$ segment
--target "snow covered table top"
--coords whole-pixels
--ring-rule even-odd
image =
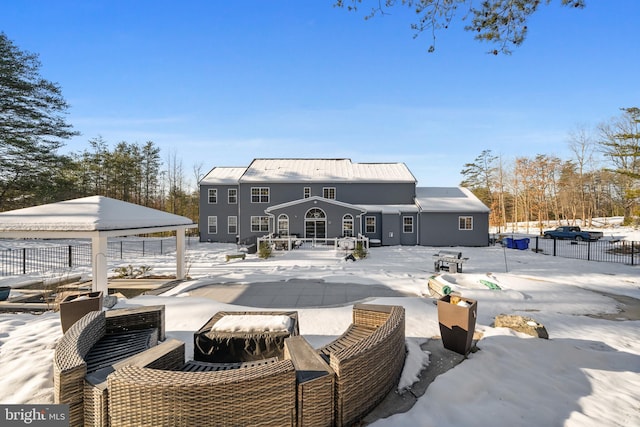
[[[274,357],[283,358],[285,337],[299,335],[298,316],[296,311],[285,312],[281,311],[257,311],[255,312],[219,312],[214,316],[194,334],[194,360],[198,361],[218,363],[239,362],[249,362]]]

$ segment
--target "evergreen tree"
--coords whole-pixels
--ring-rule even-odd
[[[435,48],[436,31],[448,28],[451,23],[456,19],[464,20],[470,17],[470,22],[463,29],[473,33],[476,40],[493,43],[495,48],[489,51],[495,55],[499,53],[510,54],[512,47],[518,47],[523,43],[527,33],[527,22],[532,15],[539,10],[541,5],[548,5],[553,0],[485,0],[478,2],[471,0],[376,0],[364,19],[369,19],[376,15],[386,15],[388,10],[399,5],[413,10],[417,16],[417,21],[410,25],[415,32],[415,36],[423,32],[430,32],[432,36],[432,43],[429,48],[429,52],[433,52]],[[344,7],[351,11],[358,10],[366,0],[337,0],[334,4],[338,7]],[[560,5],[575,8],[584,8],[586,0],[559,0]]]
[[[604,154],[615,167],[611,170],[620,176],[621,189],[625,199],[624,208],[625,219],[629,221],[636,213],[634,209],[640,196],[640,108],[632,107],[630,108],[622,108],[623,113],[622,117],[610,124],[604,124],[600,126],[601,139],[600,143]]]
[[[56,172],[69,160],[57,154],[57,150],[63,145],[62,141],[77,134],[63,116],[69,106],[62,96],[60,86],[41,77],[39,71],[41,65],[37,55],[20,50],[4,33],[0,33],[0,211],[29,206],[39,202],[36,198],[38,194],[53,194],[46,189],[57,179]]]

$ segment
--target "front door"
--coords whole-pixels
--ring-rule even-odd
[[[317,208],[311,208],[305,216],[305,238],[326,238],[326,214],[321,209]]]

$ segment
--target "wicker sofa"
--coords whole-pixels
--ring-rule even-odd
[[[296,406],[296,373],[291,360],[281,360],[275,362],[247,368],[207,372],[191,372],[171,371],[128,366],[116,371],[108,377],[110,421],[112,426],[221,426],[230,425],[293,426],[295,422]]]
[[[363,417],[385,398],[385,397],[398,383],[405,362],[405,312],[403,306],[395,306],[364,304],[356,304],[353,308],[353,321],[345,333],[334,341],[317,351],[327,360],[335,373],[335,425],[340,426],[352,425]]]
[[[163,306],[89,313],[70,328],[57,345],[54,360],[55,402],[70,404],[70,425],[153,426],[236,425],[289,426],[346,426],[358,422],[394,388],[400,376],[405,361],[404,310],[401,306],[358,304],[353,307],[353,322],[342,336],[320,349],[313,349],[297,331],[285,340],[283,357],[247,363],[213,363],[193,361],[185,362],[184,343],[171,339],[131,355],[125,359],[110,361],[107,366],[88,373],[86,357],[106,335],[139,331],[151,326],[164,339],[164,310]]]

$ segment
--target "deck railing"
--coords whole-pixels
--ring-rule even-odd
[[[279,250],[289,250],[301,248],[308,249],[330,249],[347,251],[355,249],[360,242],[365,250],[369,250],[369,240],[366,236],[358,235],[357,237],[309,238],[304,238],[292,235],[286,236],[267,235],[257,239],[258,249],[262,243],[265,242],[270,245],[272,249]]]

